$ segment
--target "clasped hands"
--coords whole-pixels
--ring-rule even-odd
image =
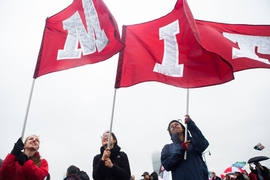
[[[113,163],[111,162],[110,155],[111,153],[109,148],[108,148],[104,150],[101,160],[102,158],[102,161],[104,161],[105,166],[111,168],[113,167]]]

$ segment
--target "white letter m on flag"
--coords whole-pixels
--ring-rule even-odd
[[[87,30],[85,29],[79,14],[77,10],[72,16],[67,19],[63,21],[63,29],[67,30],[68,33],[63,50],[58,50],[57,60],[68,59],[80,58],[82,52],[84,56],[90,54],[97,52],[95,51],[101,52],[105,48],[109,41],[104,31],[105,30],[101,30],[99,21],[96,10],[92,1],[93,0],[82,0],[86,22]],[[81,49],[77,47],[80,42]]]

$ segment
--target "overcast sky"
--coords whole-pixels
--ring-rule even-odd
[[[110,128],[118,53],[111,58],[103,62],[49,74],[36,79],[25,135],[38,134],[41,140],[40,153],[49,163],[50,172],[53,180],[63,179],[67,167],[73,164],[87,172],[92,180],[92,161],[94,156],[99,153],[102,133]],[[235,80],[220,85],[194,89],[190,89],[189,106],[189,114],[209,141],[211,156],[206,155],[207,164],[210,171],[214,171],[220,174],[229,166],[237,161],[246,161],[251,157],[259,155],[270,156],[270,135],[269,131],[270,123],[270,69],[253,69],[235,73]],[[34,71],[43,33],[46,18],[59,12],[71,4],[73,0],[49,0],[45,1],[37,0],[0,0],[0,20],[1,24],[0,43],[1,54],[0,67],[0,158],[4,159],[21,134],[32,83]],[[113,131],[116,135],[120,146],[128,155],[132,172],[138,180],[144,171],[153,172],[151,157],[153,152],[160,151],[166,143],[171,143],[170,138],[166,129],[169,122],[173,119],[183,118],[186,113],[186,89],[179,88],[156,82],[146,82],[131,87],[118,89],[116,95],[116,101],[114,113]],[[195,19],[238,24],[270,24],[270,0],[222,0],[187,0]],[[164,16],[173,10],[176,0],[104,0],[117,22],[120,30],[122,26],[145,22]],[[257,151],[252,148],[259,142],[265,146],[264,151]],[[270,169],[270,160],[261,162]]]

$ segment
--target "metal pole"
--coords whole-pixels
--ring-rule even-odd
[[[35,79],[33,79],[32,84],[31,91],[30,92],[30,96],[28,102],[27,108],[24,120],[24,123],[21,136],[22,138],[23,139],[26,127],[28,116],[30,105],[32,97],[34,87]]]
[[[115,106],[116,92],[117,89],[115,87],[113,102],[112,110],[111,119],[110,128],[109,132],[108,143],[107,148],[110,148],[110,144],[111,136],[113,121],[114,111]]]
[[[189,111],[189,88],[187,89],[187,93],[186,108],[186,115],[188,115]],[[187,125],[186,123],[185,134],[185,141],[187,141]],[[187,151],[185,151],[184,156],[184,160],[188,159],[187,158]]]

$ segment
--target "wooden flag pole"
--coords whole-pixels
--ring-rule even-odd
[[[22,138],[23,139],[26,127],[28,116],[30,105],[32,97],[34,87],[35,79],[33,79],[31,90],[30,95],[28,102],[27,108],[24,120],[24,123],[21,136]]]
[[[117,89],[115,87],[113,102],[112,111],[111,118],[110,127],[108,139],[108,143],[107,148],[110,148],[110,144],[111,136],[113,121],[114,111],[115,106],[116,92]]]
[[[188,115],[189,111],[189,88],[187,88],[187,93],[186,108],[186,115]],[[187,125],[186,123],[185,134],[185,141],[187,141]],[[187,158],[187,151],[185,151],[184,156],[184,160],[188,159]],[[185,117],[184,120],[185,122]]]

